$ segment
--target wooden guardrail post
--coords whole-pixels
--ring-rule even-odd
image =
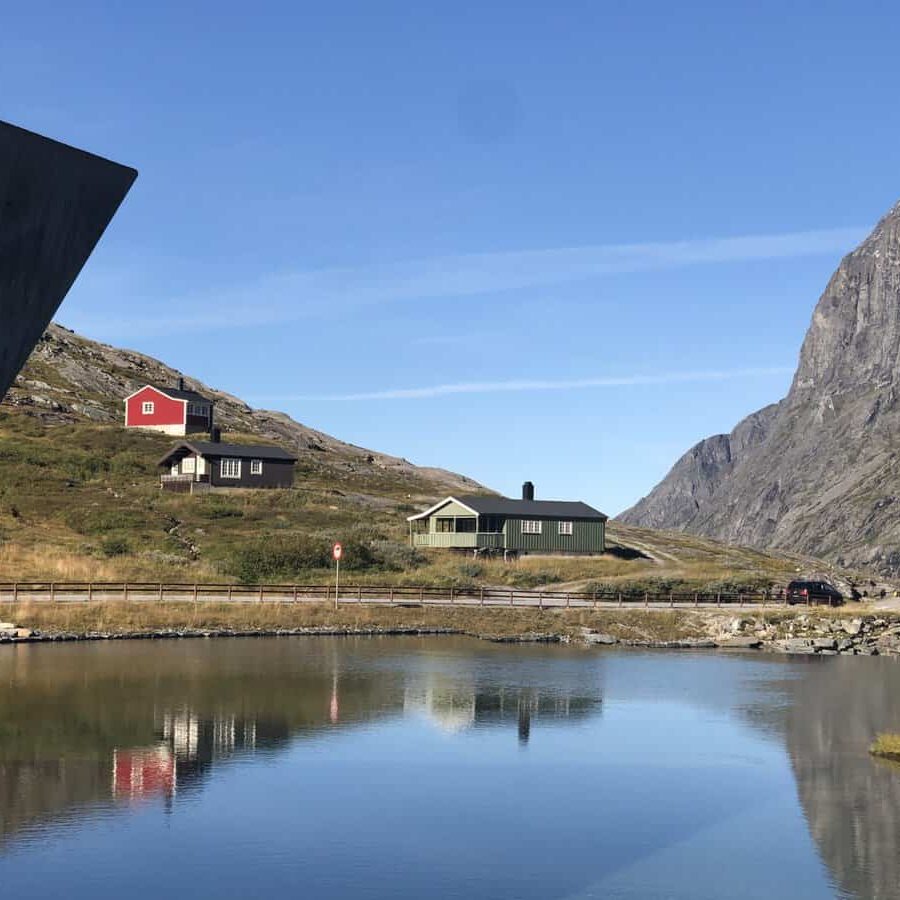
[[[160,582],[158,588],[158,599],[161,604],[164,599],[164,587],[162,582]]]
[[[258,602],[263,602],[264,588],[262,584],[259,585]]]
[[[484,607],[484,590],[483,585],[480,589],[480,605]]]
[[[717,592],[717,598],[716,600],[717,606],[721,606],[721,592]]]
[[[543,610],[543,591],[539,591],[539,608]]]
[[[645,608],[647,608],[649,604],[649,592],[645,592]]]
[[[392,605],[394,602],[394,590],[392,587],[390,590],[390,601]]]
[[[362,602],[362,587],[360,584],[357,588],[357,603]]]
[[[126,603],[128,600],[128,584],[127,582],[123,582],[123,599]]]
[[[451,586],[449,590],[449,596],[450,604],[453,605],[454,603],[454,588]]]
[[[55,586],[54,582],[50,582],[50,596],[51,602],[55,602]]]
[[[14,582],[13,589],[13,598],[15,602],[18,602],[18,582]]]
[[[510,606],[514,606],[514,591],[512,590],[509,592]]]
[[[198,584],[195,582],[193,586],[193,601],[195,604],[198,600]]]
[[[623,602],[622,593],[620,590],[617,595],[618,606],[621,607]]]
[[[671,590],[670,593],[670,608],[674,607],[674,594]]]
[[[90,603],[93,599],[93,583],[89,581],[88,586],[88,600]]]

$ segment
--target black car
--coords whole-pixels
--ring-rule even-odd
[[[786,603],[791,604],[799,603],[810,604],[826,603],[833,606],[841,605],[844,600],[843,595],[829,583],[820,581],[798,581],[790,582],[786,590]]]

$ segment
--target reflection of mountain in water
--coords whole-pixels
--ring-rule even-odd
[[[807,674],[790,682],[793,701],[786,711],[785,732],[801,801],[812,834],[824,860],[841,889],[856,897],[877,900],[900,896],[900,771],[870,758],[866,750],[876,733],[887,730],[900,731],[900,668],[895,660],[842,658],[810,661]]]
[[[481,653],[437,654],[435,642],[410,640],[398,645],[372,639],[308,639],[119,645],[15,646],[0,655],[0,841],[33,826],[64,820],[88,808],[160,798],[176,804],[179,796],[199,788],[216,766],[242,755],[283,750],[290,742],[337,728],[346,728],[424,708],[452,730],[476,723],[517,726],[520,740],[527,740],[534,719],[589,715],[598,709],[599,695],[589,696],[579,683],[577,667],[547,679],[554,668],[507,648],[485,648]],[[493,684],[483,665],[501,655],[510,684]],[[453,643],[441,642],[443,652]]]

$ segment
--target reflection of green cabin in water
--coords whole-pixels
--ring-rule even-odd
[[[466,495],[458,498],[448,497],[421,513],[408,517],[410,528],[410,542],[413,547],[471,550],[476,554],[498,552],[515,555],[528,553],[599,554],[605,552],[606,515],[582,502],[560,501],[535,501],[533,483],[525,482],[521,500],[488,496]]]

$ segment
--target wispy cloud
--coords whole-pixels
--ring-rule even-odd
[[[794,371],[789,367],[768,367],[718,370],[592,377],[577,379],[549,380],[515,380],[449,383],[423,386],[329,395],[303,395],[268,397],[265,401],[338,401],[407,400],[424,399],[455,395],[549,391],[565,391],[606,388],[668,385],[697,382],[713,382],[738,379],[787,375]]]
[[[139,331],[149,336],[175,332],[241,328],[333,314],[338,305],[343,311],[378,304],[492,294],[590,279],[615,274],[691,266],[792,258],[842,252],[856,244],[866,234],[863,228],[841,228],[810,231],[684,241],[589,246],[456,255],[364,266],[289,271],[181,297],[159,297],[151,314],[117,319],[106,310],[95,318],[69,315],[77,325],[103,337]],[[189,315],[159,313],[163,310],[191,310]],[[146,288],[136,293],[146,295]]]

